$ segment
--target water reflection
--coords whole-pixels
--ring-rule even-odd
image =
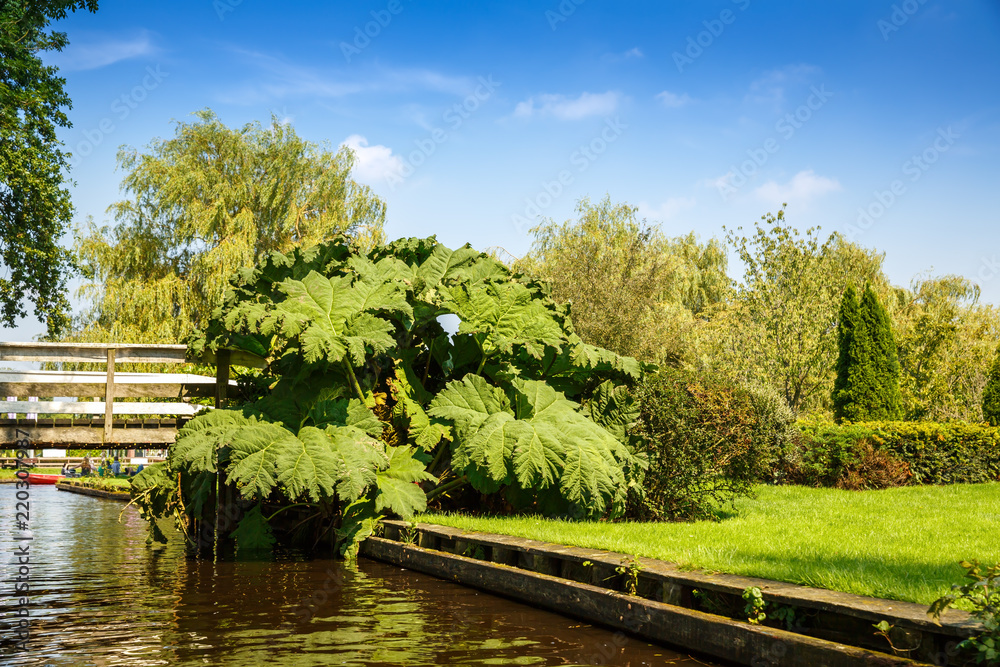
[[[0,545],[2,549],[2,616],[0,620],[0,663],[7,665],[284,665],[303,667],[314,665],[621,665],[704,664],[646,643],[447,582],[367,560],[352,565],[330,560],[308,560],[287,553],[273,562],[214,563],[184,559],[180,538],[153,550],[146,546],[145,526],[131,508],[121,514],[121,504],[40,487],[31,488],[31,636],[26,653],[16,648],[9,624],[14,605],[13,588],[18,566],[14,545],[14,487],[0,484]]]

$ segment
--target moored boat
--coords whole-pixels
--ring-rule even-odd
[[[28,480],[30,484],[54,484],[65,477],[64,475],[56,474],[48,474],[32,473],[28,472]]]

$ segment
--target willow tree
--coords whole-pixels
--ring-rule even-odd
[[[270,124],[251,123],[237,129],[227,127],[210,110],[202,110],[194,123],[178,123],[173,138],[154,140],[143,153],[128,147],[118,153],[119,168],[127,172],[121,187],[127,197],[108,208],[115,220],[113,227],[99,227],[91,221],[78,235],[75,251],[86,282],[80,292],[91,303],[71,337],[77,340],[125,340],[135,342],[178,342],[207,321],[213,309],[222,301],[231,274],[256,265],[271,251],[286,252],[346,234],[364,248],[381,241],[386,206],[369,188],[350,179],[355,155],[345,146],[336,152],[298,137],[293,128],[272,117]]]
[[[40,0],[31,2],[0,2],[0,267],[0,323],[13,328],[17,319],[26,315],[25,300],[33,301],[37,319],[46,322],[49,336],[58,334],[68,322],[69,305],[66,296],[66,277],[69,266],[69,254],[57,244],[72,216],[70,197],[64,182],[67,159],[56,136],[57,127],[72,127],[66,112],[72,105],[56,67],[44,65],[40,56],[44,51],[62,50],[68,42],[65,32],[46,31],[50,21],[65,18],[70,11],[97,11],[97,0]]]
[[[578,220],[559,223],[549,219],[533,229],[533,250],[519,263],[519,267],[551,282],[553,299],[571,302],[575,330],[585,342],[649,361],[676,361],[684,356],[696,316],[723,299],[729,288],[724,248],[714,240],[701,244],[693,233],[671,239],[657,227],[637,218],[637,208],[624,203],[614,203],[607,197],[595,204],[584,198],[577,205]]]

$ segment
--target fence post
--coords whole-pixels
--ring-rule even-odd
[[[219,349],[216,353],[216,380],[215,403],[215,408],[219,409],[225,407],[230,371],[230,350],[226,349]]]
[[[115,359],[116,348],[108,348],[107,353],[107,373],[105,397],[105,409],[104,432],[103,442],[108,443],[112,442],[113,409],[113,405],[115,393],[114,381]]]

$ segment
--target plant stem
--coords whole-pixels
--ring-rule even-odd
[[[347,372],[352,385],[360,400],[367,405],[367,403],[364,394],[361,389],[360,385],[352,367],[346,357],[343,360],[343,365]]]
[[[427,499],[429,500],[441,494],[445,493],[461,486],[468,482],[468,478],[464,476],[457,479],[453,480],[434,489],[427,493]]]
[[[446,451],[449,449],[448,442],[442,438],[439,449],[431,462],[427,468],[427,469],[432,475],[441,461]]]
[[[281,508],[265,519],[268,521],[270,521],[276,516],[280,513],[288,509],[301,506],[311,506],[307,503],[298,503],[290,505]]]

